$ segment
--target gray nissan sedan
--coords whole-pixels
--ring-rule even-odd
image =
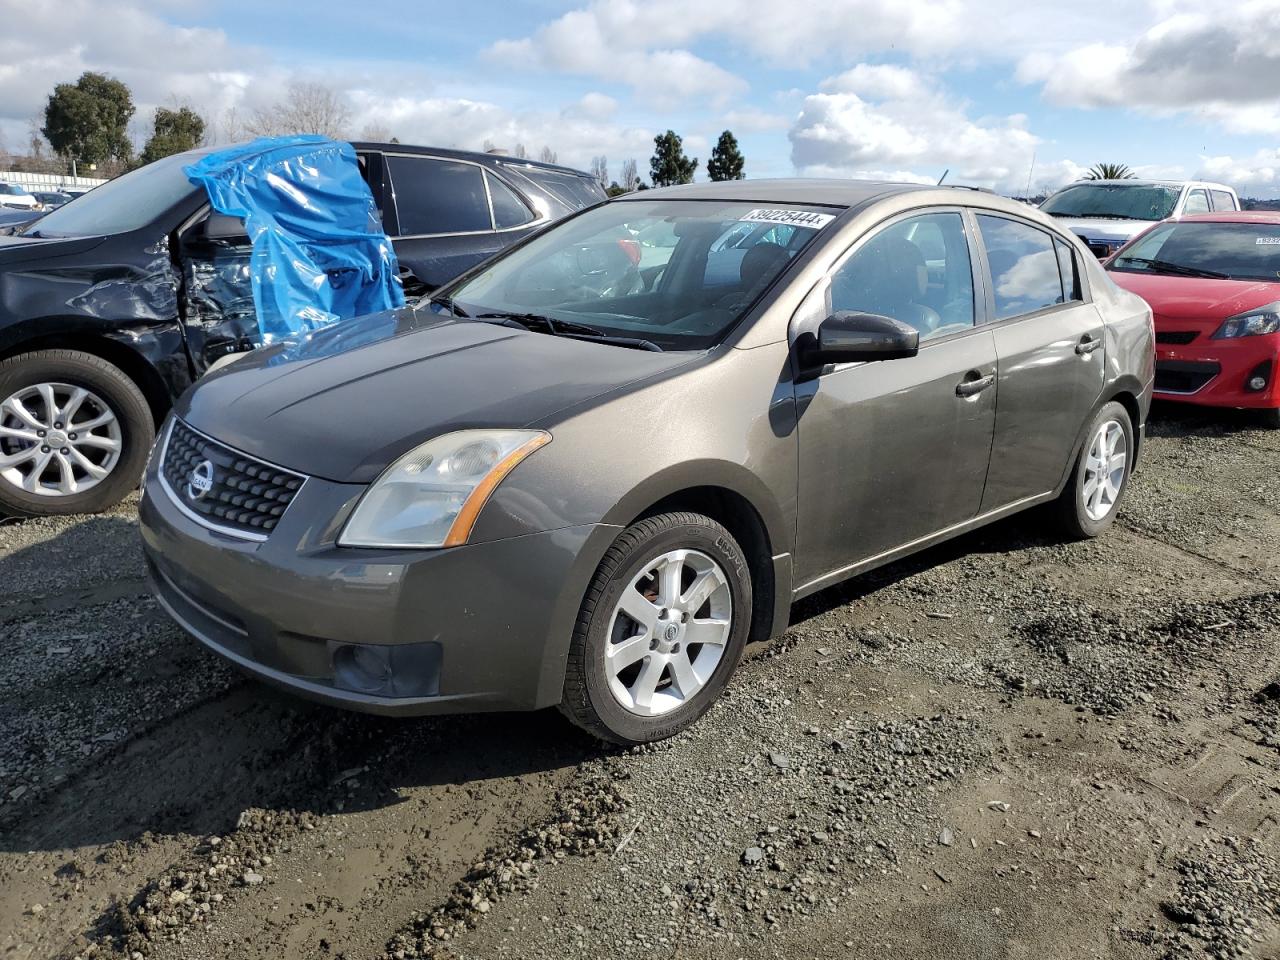
[[[174,618],[201,642],[252,674],[318,700],[363,711],[404,714],[555,706],[594,735],[627,745],[672,736],[706,711],[727,684],[746,643],[780,633],[797,598],[1028,507],[1047,503],[1069,537],[1094,537],[1111,524],[1139,454],[1153,384],[1153,315],[1142,300],[1117,288],[1075,236],[1027,206],[975,191],[868,182],[779,180],[712,183],[634,193],[587,210],[500,254],[413,307],[328,327],[299,341],[262,349],[205,379],[184,396],[163,429],[147,469],[140,521],[155,594]]]

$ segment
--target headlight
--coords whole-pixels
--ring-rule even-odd
[[[1213,335],[1214,339],[1233,338],[1280,333],[1280,301],[1227,318]]]
[[[552,440],[550,433],[534,430],[481,430],[456,431],[423,443],[390,465],[362,496],[337,541],[342,546],[402,548],[436,548],[466,543],[481,508],[502,479],[529,454]]]

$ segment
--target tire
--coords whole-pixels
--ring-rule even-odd
[[[669,513],[642,520],[624,530],[605,555],[587,590],[572,638],[560,710],[575,724],[603,741],[629,746],[665,739],[689,727],[716,701],[739,662],[752,618],[752,587],[747,560],[739,544],[725,528],[704,515],[690,513]],[[631,656],[640,658],[618,671],[605,666],[610,657],[619,657],[614,666]],[[621,609],[624,602],[644,618],[657,615],[649,627]],[[693,637],[721,638],[723,642],[699,642]],[[650,696],[645,678],[653,680],[657,686]],[[674,594],[682,598],[662,607]],[[674,581],[662,581],[664,570]],[[681,587],[670,587],[677,577]],[[645,592],[656,594],[646,601]]]
[[[1133,466],[1134,442],[1133,426],[1128,412],[1124,406],[1116,402],[1108,402],[1096,413],[1090,422],[1072,474],[1055,505],[1059,527],[1069,539],[1088,539],[1098,536],[1113,522],[1128,485]],[[1100,493],[1091,481],[1095,473],[1091,466],[1097,454],[1099,438],[1105,425],[1108,429],[1109,438],[1114,438],[1111,456],[1114,465]],[[1122,463],[1116,460],[1122,452],[1124,458]],[[1122,470],[1117,482],[1116,468]]]
[[[102,511],[121,501],[137,484],[156,432],[149,404],[133,381],[115,366],[95,355],[75,350],[53,349],[21,354],[0,362],[0,487],[0,513],[16,516],[67,515]],[[56,431],[50,428],[62,421],[47,417],[47,396],[53,396],[54,415],[72,408],[72,420]],[[54,447],[45,448],[36,437],[54,440]],[[45,456],[49,457],[33,481],[31,477]],[[14,401],[20,402],[24,416],[18,413]],[[88,426],[88,430],[74,431],[77,424]]]

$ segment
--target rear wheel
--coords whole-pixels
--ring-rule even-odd
[[[1074,470],[1056,505],[1061,526],[1067,535],[1076,539],[1092,538],[1098,535],[1113,522],[1120,501],[1128,484],[1134,449],[1133,427],[1127,409],[1118,403],[1110,401],[1100,409],[1091,421]]]
[[[623,532],[601,562],[584,600],[570,650],[561,710],[576,724],[603,740],[626,745],[655,741],[674,735],[700,718],[720,694],[739,661],[751,620],[752,588],[745,555],[730,533],[717,522],[699,514],[671,513],[642,520]]]
[[[154,422],[149,407],[135,384],[120,369],[92,354],[69,350],[47,350],[18,355],[0,363],[0,512],[21,516],[77,514],[102,510],[121,500],[137,482],[154,435]]]

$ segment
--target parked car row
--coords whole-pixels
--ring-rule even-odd
[[[190,181],[182,169],[210,151],[202,150],[165,158],[109,182],[8,237],[0,236],[0,509],[19,514],[62,514],[99,510],[114,503],[135,486],[154,433],[175,398],[219,358],[254,348],[260,342],[249,269],[251,246],[241,221],[212,214],[205,191]],[[558,218],[606,197],[590,174],[555,165],[491,155],[390,144],[355,143],[358,161],[403,271],[407,291],[426,292]]]

